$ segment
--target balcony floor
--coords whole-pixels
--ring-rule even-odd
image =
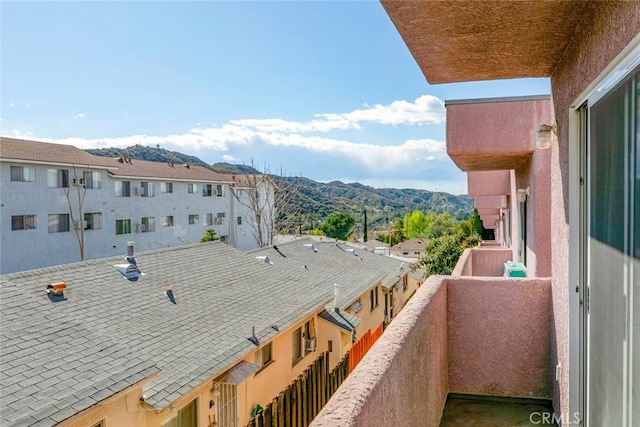
[[[538,426],[542,424],[543,414],[552,414],[553,410],[550,401],[526,399],[496,398],[485,398],[473,396],[455,395],[448,398],[441,420],[440,427],[464,427],[472,426],[503,427]],[[543,425],[557,425],[554,423],[547,423]],[[550,419],[552,415],[546,415]]]

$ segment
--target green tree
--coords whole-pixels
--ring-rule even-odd
[[[448,213],[443,213],[435,215],[429,226],[426,236],[431,239],[455,233],[455,221],[452,216]]]
[[[404,231],[403,233],[404,227],[404,223],[402,218],[398,218],[392,223],[390,232],[387,241],[391,247],[405,240]]]
[[[413,269],[425,268],[425,277],[432,275],[450,275],[464,249],[477,246],[480,242],[480,237],[476,234],[461,238],[454,234],[443,234],[445,235],[430,239],[425,247],[425,254],[417,262],[412,265]]]
[[[411,213],[405,214],[403,221],[404,228],[403,229],[403,234],[406,239],[411,239],[415,238],[426,237],[429,227],[429,223],[428,218],[421,210],[416,210]]]
[[[483,230],[483,226],[482,221],[478,213],[477,209],[474,209],[474,210],[472,214],[469,218],[470,223],[471,222],[472,227],[472,231],[480,236],[482,236]]]
[[[318,229],[312,229],[309,231],[309,235],[314,236],[324,236],[324,234],[322,230]]]
[[[352,231],[355,221],[354,217],[343,212],[334,212],[328,216],[319,228],[324,232],[326,236],[343,240],[347,240]]]
[[[219,236],[216,236],[216,230],[212,228],[208,228],[210,229],[206,229],[204,235],[200,241],[201,243],[215,241],[219,240]]]

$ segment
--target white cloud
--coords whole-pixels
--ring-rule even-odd
[[[338,129],[360,129],[363,122],[377,123],[384,125],[414,125],[437,124],[444,122],[445,116],[444,103],[439,99],[430,95],[424,95],[411,102],[402,100],[393,102],[388,105],[378,105],[345,113],[325,113],[313,115],[316,119],[305,122],[301,122],[278,119],[246,119],[230,121],[230,124],[246,127],[265,132],[294,132],[298,133],[313,132],[326,132]]]
[[[238,162],[241,160],[231,155],[226,154],[222,156],[222,159],[226,162]]]
[[[81,119],[85,117],[85,113],[80,113],[74,116],[72,117],[75,119]]]
[[[27,109],[31,107],[30,106],[29,104],[25,104],[25,108]]]
[[[17,105],[13,102],[12,102],[7,105],[11,108],[13,108]]]

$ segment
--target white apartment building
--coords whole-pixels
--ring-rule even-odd
[[[259,194],[262,200],[273,200],[275,187],[270,179],[251,180],[247,178],[217,173],[200,166],[144,161],[126,157],[114,158],[95,156],[72,146],[1,137],[0,143],[0,274],[80,261],[82,246],[85,260],[126,253],[126,241],[134,241],[140,251],[201,241],[206,229],[213,228],[222,241],[243,250],[257,249],[255,207],[248,203],[249,194]],[[273,211],[260,212],[263,231],[273,216]],[[273,203],[262,203],[262,209],[273,208]]]

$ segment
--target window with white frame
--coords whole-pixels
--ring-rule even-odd
[[[219,197],[224,197],[226,194],[226,186],[221,184],[217,184],[219,185],[216,185],[216,195]]]
[[[197,194],[198,190],[198,184],[196,183],[188,183],[187,186],[187,193],[190,194]]]
[[[195,399],[189,403],[178,410],[176,416],[162,423],[161,427],[198,427],[198,413],[197,406],[198,399]]]
[[[161,185],[161,192],[164,193],[173,193],[173,183],[171,182],[162,182]]]
[[[202,187],[202,196],[207,197],[211,197],[212,195],[212,185],[210,184],[203,184]]]
[[[69,224],[69,214],[48,214],[48,229],[49,233],[66,232],[70,231]]]
[[[84,213],[84,229],[89,230],[102,229],[102,213],[96,212],[98,213]]]
[[[162,215],[161,220],[162,227],[170,227],[174,225],[174,220],[173,216],[163,216]]]
[[[11,217],[12,221],[12,230],[32,230],[37,228],[37,222],[36,215],[15,215]]]
[[[199,223],[199,215],[197,214],[189,214],[188,217],[188,221],[189,225],[198,225]]]
[[[102,189],[102,176],[101,172],[97,171],[83,171],[84,187],[87,189]]]
[[[129,219],[118,219],[120,220],[116,220],[116,235],[129,234],[131,233],[131,220]]]
[[[144,197],[155,197],[155,183],[151,182],[143,182],[145,181],[141,182],[141,196]]]
[[[131,195],[131,185],[129,181],[115,181],[115,196],[118,197],[130,197]]]
[[[224,212],[218,212],[216,218],[216,224],[224,224],[226,220],[226,213]]]
[[[47,169],[47,186],[50,188],[69,188],[69,170],[65,169]]]
[[[151,232],[155,231],[155,217],[142,217],[141,219],[141,223],[142,227],[141,228],[141,232]]]
[[[265,367],[273,361],[272,354],[272,342],[269,342],[256,351],[255,360],[255,364],[261,368]]]
[[[35,182],[36,178],[35,177],[35,167],[19,166],[10,166],[10,180],[20,182]]]
[[[301,327],[294,330],[292,334],[292,366],[298,363],[302,357],[302,329]]]

